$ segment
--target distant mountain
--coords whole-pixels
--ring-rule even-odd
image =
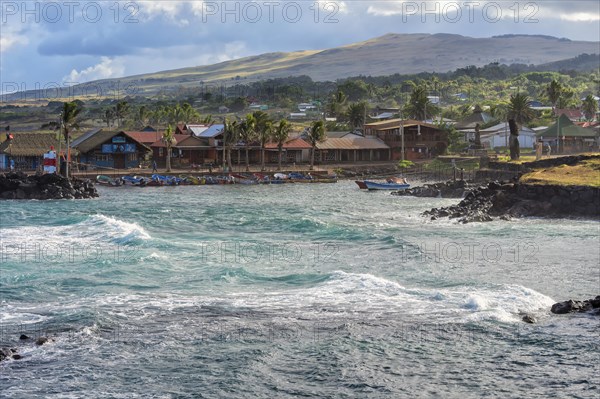
[[[197,87],[203,83],[242,83],[273,78],[307,75],[316,81],[334,81],[341,78],[361,75],[372,76],[426,72],[446,72],[470,65],[482,66],[492,62],[532,64],[546,64],[575,57],[583,53],[591,54],[599,52],[600,42],[574,41],[539,35],[507,35],[488,38],[475,38],[452,34],[388,34],[374,39],[330,49],[269,53],[239,59],[206,66],[199,66],[94,82],[81,86],[102,85],[135,86],[137,94],[147,95],[176,87]]]

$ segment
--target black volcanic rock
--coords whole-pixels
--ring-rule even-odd
[[[98,197],[97,192],[92,182],[88,180],[82,180],[74,178],[68,179],[56,174],[33,175],[29,176],[22,173],[10,173],[6,174],[0,174],[0,199],[35,199],[39,200],[56,199],[80,199]]]
[[[576,312],[586,312],[591,310],[600,308],[600,295],[592,299],[582,301],[570,300],[562,302],[556,303],[551,307],[551,312],[557,314],[564,314]]]
[[[435,208],[423,213],[424,216],[428,216],[434,220],[441,217],[458,218],[462,223],[488,221],[495,218],[508,219],[515,217],[583,217],[595,219],[600,218],[600,189],[595,187],[536,185],[513,183],[490,182],[469,192],[458,204],[443,208]]]
[[[477,187],[472,183],[462,180],[455,181],[449,181],[440,183],[428,184],[411,188],[405,190],[395,191],[391,193],[392,195],[403,196],[428,197],[455,198],[461,198]]]

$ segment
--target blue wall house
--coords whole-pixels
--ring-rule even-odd
[[[117,169],[126,169],[139,167],[140,163],[151,149],[147,146],[125,132],[107,131],[101,129],[97,129],[86,133],[72,142],[71,147],[79,152],[78,161],[82,169],[91,166],[98,168]]]
[[[43,167],[43,155],[53,147],[58,151],[58,141],[54,133],[12,133],[12,139],[3,136],[3,140],[0,144],[0,169],[9,169],[11,160],[14,161],[16,170],[35,170]]]

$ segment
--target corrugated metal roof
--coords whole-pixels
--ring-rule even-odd
[[[40,156],[49,151],[51,146],[54,146],[55,150],[58,150],[58,141],[54,133],[13,133],[13,139],[4,141],[0,145],[0,153],[4,153],[13,156]]]
[[[399,128],[401,124],[401,119],[397,118],[396,119],[392,119],[376,122],[367,123],[363,126],[366,128],[372,128],[375,130],[384,130],[396,128]],[[411,119],[406,119],[402,121],[403,127],[418,125],[437,129],[439,128],[435,125],[428,123]]]
[[[190,135],[184,134],[175,134],[173,135],[175,139],[177,144],[172,147],[176,147],[176,145],[191,137]],[[166,147],[166,145],[162,140],[162,135],[158,140],[151,144],[150,147]]]
[[[328,138],[323,142],[316,145],[317,149],[322,150],[350,150],[385,149],[391,148],[381,140],[373,137],[354,137],[352,138]]]
[[[223,124],[214,124],[204,131],[198,135],[198,137],[207,138],[213,138],[217,136],[223,132],[224,126]]]
[[[192,134],[196,136],[199,136],[204,132],[209,129],[210,126],[208,125],[188,125],[188,130],[191,131]]]
[[[92,135],[82,142],[78,144],[74,143],[71,144],[71,147],[76,149],[82,153],[86,153],[110,140],[113,137],[121,133],[128,137],[135,142],[145,149],[150,150],[150,148],[146,145],[134,137],[130,136],[127,132],[123,132],[98,130],[95,134]]]
[[[154,142],[162,137],[162,133],[157,131],[151,132],[153,131],[127,131],[123,133],[125,133],[130,137],[131,137],[137,141],[142,142],[140,143],[150,144]]]
[[[72,141],[71,142],[71,147],[75,147],[77,146],[94,135],[98,132],[102,130],[102,128],[98,128],[90,130],[84,133],[80,136]]]
[[[295,150],[310,149],[312,148],[310,144],[300,138],[295,138],[291,140],[289,140],[283,145],[283,149],[291,150]],[[277,149],[277,143],[268,143],[265,145],[265,149]]]

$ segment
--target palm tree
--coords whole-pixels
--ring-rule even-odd
[[[67,160],[65,170],[65,177],[69,179],[70,146],[71,129],[78,129],[79,127],[77,120],[78,116],[83,109],[75,102],[64,102],[61,114],[60,122],[66,143],[67,156]]]
[[[323,121],[319,120],[312,123],[312,124],[308,130],[308,140],[312,147],[311,156],[310,170],[313,170],[314,166],[314,161],[316,148],[317,144],[323,142],[325,139],[325,130]]]
[[[418,120],[426,120],[428,116],[432,116],[437,114],[439,110],[437,106],[433,105],[428,98],[426,88],[422,86],[416,86],[412,91],[410,97],[409,104],[406,106],[406,110],[411,118]]]
[[[507,115],[508,119],[514,119],[517,123],[521,125],[530,121],[535,117],[534,112],[531,107],[531,102],[527,94],[521,93],[517,93],[511,97],[508,106]]]
[[[554,79],[546,86],[544,91],[550,102],[555,109],[563,93],[564,89],[561,83]]]
[[[263,111],[257,111],[252,114],[255,120],[256,133],[258,141],[261,147],[261,171],[265,171],[265,145],[270,141],[272,134],[273,130],[273,126],[268,114]]]
[[[223,124],[224,125],[223,132],[223,169],[225,169],[226,162],[230,172],[232,169],[231,154],[231,150],[234,145],[238,142],[240,133],[240,126],[237,121],[229,122],[225,117]]]
[[[147,126],[151,117],[151,113],[148,110],[146,106],[142,105],[138,110],[137,114],[135,115],[135,119],[136,125],[139,129],[143,129],[146,125]]]
[[[347,114],[350,125],[355,130],[363,127],[366,120],[367,105],[365,101],[361,102],[355,103],[350,104],[347,110]]]
[[[255,140],[256,136],[256,120],[252,114],[247,114],[245,118],[240,125],[240,139],[244,142],[245,152],[246,172],[249,172],[249,148],[251,143]]]
[[[166,172],[171,172],[171,152],[172,146],[176,145],[177,142],[174,136],[174,132],[172,126],[168,125],[165,131],[162,136],[162,140],[166,146]]]
[[[125,101],[121,101],[117,103],[115,111],[115,115],[117,119],[119,128],[122,124],[125,117],[129,112],[129,104]]]
[[[598,109],[598,103],[592,94],[588,94],[583,101],[582,105],[582,109],[586,118],[587,119],[591,121],[592,120],[593,120]]]
[[[102,115],[102,120],[107,123],[107,127],[108,129],[111,125],[115,117],[115,111],[111,108],[107,109],[106,109]]]
[[[332,95],[326,107],[328,114],[333,117],[337,117],[342,114],[343,114],[343,110],[347,100],[347,96],[340,89],[334,94]]]
[[[287,140],[291,131],[291,125],[287,120],[283,119],[279,122],[273,133],[273,140],[277,143],[278,151],[278,170],[281,170],[282,158],[282,149],[284,144]]]

